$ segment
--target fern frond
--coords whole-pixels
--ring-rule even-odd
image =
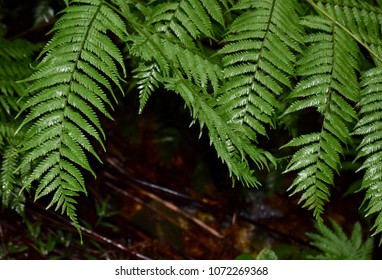
[[[103,142],[105,136],[98,117],[97,111],[110,118],[107,108],[112,108],[108,91],[114,98],[113,85],[121,88],[117,65],[124,71],[124,63],[121,53],[113,41],[106,34],[110,31],[119,36],[124,36],[124,23],[105,0],[94,1],[79,0],[71,2],[53,28],[54,35],[50,42],[46,45],[41,54],[43,58],[36,70],[27,80],[32,83],[27,90],[32,96],[21,109],[19,115],[24,111],[28,113],[22,122],[19,128],[28,127],[22,149],[26,154],[21,163],[19,169],[30,164],[34,165],[33,170],[24,181],[23,189],[30,189],[33,182],[37,180],[37,189],[35,195],[35,200],[52,192],[54,197],[48,207],[56,204],[56,209],[60,208],[71,218],[77,229],[79,228],[75,212],[75,197],[81,193],[86,193],[85,183],[80,170],[84,169],[89,171],[95,176],[87,159],[86,152],[90,153],[100,161],[90,139],[95,139],[104,149]]]
[[[211,58],[202,51],[191,48],[185,47],[178,41],[157,33],[151,29],[131,22],[137,29],[137,34],[129,37],[132,44],[131,50],[133,55],[139,57],[149,65],[154,62],[158,65],[161,78],[159,82],[163,84],[166,89],[176,92],[184,99],[193,116],[194,120],[198,120],[202,128],[207,127],[211,143],[215,148],[219,157],[227,164],[231,174],[248,186],[255,186],[259,185],[251,166],[251,161],[261,168],[271,163],[276,164],[271,154],[256,147],[251,142],[243,128],[233,123],[227,123],[227,112],[214,97],[219,90],[223,79],[223,72],[219,62],[216,57]],[[268,97],[263,98],[269,102]]]
[[[366,191],[364,203],[368,205],[365,210],[367,216],[372,215],[377,215],[373,228],[375,234],[382,232],[382,178],[381,174],[382,168],[381,158],[382,154],[382,111],[380,106],[382,105],[382,67],[377,67],[365,72],[362,76],[361,83],[362,89],[360,102],[359,102],[361,118],[357,124],[353,133],[363,137],[358,149],[358,158],[362,157],[364,160],[362,165],[359,170],[365,170],[362,183],[361,189]]]
[[[260,167],[268,166],[269,162],[275,164],[274,158],[269,153],[258,148],[252,145],[241,128],[231,124],[227,124],[225,117],[226,112],[217,109],[218,104],[212,95],[208,94],[210,90],[215,91],[219,88],[222,77],[222,71],[219,65],[206,57],[202,54],[189,49],[181,48],[180,44],[174,42],[156,34],[151,33],[150,29],[140,29],[141,34],[130,38],[134,44],[132,48],[133,54],[138,56],[149,63],[154,61],[159,67],[161,77],[160,81],[166,89],[176,92],[184,99],[192,114],[194,120],[198,120],[202,128],[207,127],[211,143],[216,148],[218,156],[226,163],[231,173],[247,186],[256,186],[259,184],[250,167],[250,161],[255,163]]]
[[[283,147],[299,147],[298,151],[294,154],[285,171],[285,172],[298,171],[297,177],[289,188],[294,193],[302,192],[300,202],[304,202],[303,206],[313,210],[314,217],[321,223],[324,203],[329,199],[330,192],[328,186],[333,184],[333,173],[338,171],[340,163],[340,158],[343,153],[343,146],[351,142],[349,127],[358,119],[352,103],[357,102],[359,92],[357,78],[355,72],[357,68],[356,59],[359,50],[354,41],[341,29],[332,22],[316,16],[308,16],[301,23],[318,32],[307,35],[307,43],[310,45],[299,62],[297,73],[305,78],[293,89],[288,98],[295,100],[285,111],[284,115],[308,108],[316,108],[323,118],[321,131],[295,138]]]
[[[29,67],[33,54],[40,47],[37,45],[25,40],[20,39],[11,41],[1,38],[0,39],[0,112],[1,115],[11,115],[11,111],[16,112],[20,109],[17,101],[25,92],[25,85],[18,83],[18,81],[25,78],[31,74],[31,68]]]
[[[322,13],[336,23],[339,27],[344,29],[349,34],[359,43],[365,47],[369,52],[375,63],[380,65],[382,62],[382,40],[380,36],[375,35],[379,34],[382,27],[382,9],[376,5],[371,4],[361,0],[324,0],[316,1],[314,0],[315,6],[318,11]]]
[[[17,147],[13,145],[7,145],[2,151],[2,156],[0,178],[1,187],[0,188],[0,194],[1,200],[3,207],[15,209],[20,215],[24,207],[25,196],[19,195],[20,187],[20,182],[18,182],[16,177],[14,173],[19,163],[19,155]]]
[[[252,141],[256,141],[258,134],[266,135],[266,125],[275,126],[275,115],[279,105],[277,98],[282,93],[284,89],[292,87],[290,79],[294,75],[295,53],[301,51],[300,46],[302,38],[295,7],[296,3],[292,1],[271,0],[259,1],[252,1],[240,2],[232,8],[243,12],[230,26],[224,40],[227,44],[219,52],[223,57],[225,83],[220,90],[221,94],[218,99],[219,104],[228,115],[229,122],[235,125],[243,126]]]
[[[199,86],[202,91],[206,93],[209,91],[209,87],[212,87],[212,91],[216,92],[220,86],[220,82],[222,78],[222,70],[218,64],[206,58],[202,54],[194,53],[186,49],[182,49],[178,44],[174,44],[167,40],[162,40],[162,45],[164,49],[169,50],[169,53],[166,58],[171,60],[177,67],[181,71],[183,76],[194,83],[195,85]]]
[[[194,52],[191,50],[184,48],[179,43],[174,43],[166,38],[162,38],[156,34],[145,33],[143,36],[138,36],[133,39],[132,53],[137,56],[141,57],[145,61],[150,62],[155,61],[159,68],[160,73],[164,80],[168,77],[172,77],[174,75],[188,79],[201,88],[206,93],[217,91],[220,86],[223,72],[219,64],[200,52]]]
[[[0,123],[0,152],[1,156],[0,161],[0,191],[1,205],[6,208],[10,208],[16,211],[18,214],[23,215],[24,213],[25,196],[19,193],[22,185],[21,181],[27,170],[27,169],[20,170],[20,172],[15,172],[16,168],[20,164],[21,156],[20,152],[18,148],[22,140],[23,135],[14,135],[17,128],[17,123],[13,121],[7,122],[4,121]]]
[[[332,260],[370,260],[373,247],[373,238],[368,238],[364,241],[363,241],[361,225],[358,222],[354,225],[352,233],[350,237],[346,235],[341,227],[333,219],[331,222],[333,230],[332,230],[324,225],[316,226],[319,233],[307,233],[307,235],[311,240],[310,244],[320,250],[321,254],[310,256],[311,259]]]
[[[201,93],[199,89],[189,81],[175,78],[167,81],[165,85],[167,89],[177,92],[183,98],[190,109],[194,119],[198,119],[202,130],[203,126],[207,126],[211,144],[216,150],[218,155],[227,165],[231,175],[233,174],[236,178],[247,186],[257,186],[260,184],[254,175],[249,163],[249,159],[253,162],[260,168],[268,166],[269,162],[276,165],[275,161],[269,152],[259,149],[249,141],[240,128],[233,125],[228,124],[224,118],[214,108],[216,105],[216,100],[209,96]]]

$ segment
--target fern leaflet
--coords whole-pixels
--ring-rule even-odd
[[[147,24],[154,26],[156,32],[160,32],[165,34],[168,39],[175,38],[188,48],[194,46],[195,48],[195,40],[203,36],[213,37],[215,29],[213,25],[214,21],[218,22],[220,25],[224,25],[224,20],[222,11],[222,7],[227,6],[226,1],[224,0],[209,0],[205,1],[197,0],[182,0],[179,1],[160,3],[151,7],[146,9]]]
[[[158,81],[160,77],[158,66],[156,63],[153,63],[149,65],[142,64],[134,71],[137,73],[134,77],[138,79],[139,101],[140,101],[139,113],[143,113],[142,112],[151,94],[158,86]]]

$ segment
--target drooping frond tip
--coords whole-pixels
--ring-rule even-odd
[[[358,84],[355,72],[357,68],[356,57],[359,50],[351,38],[331,21],[315,16],[308,16],[302,22],[307,28],[312,29],[314,33],[309,34],[306,38],[308,47],[298,62],[297,74],[304,78],[292,91],[288,97],[294,101],[286,110],[283,115],[289,114],[309,108],[315,108],[322,116],[321,131],[301,136],[290,141],[285,147],[299,147],[298,151],[294,154],[284,172],[297,171],[297,176],[289,189],[292,190],[292,194],[301,193],[300,202],[304,202],[303,207],[313,210],[314,217],[322,224],[322,216],[325,202],[329,201],[330,192],[328,187],[334,184],[333,174],[338,171],[344,146],[351,142],[350,128],[358,118],[353,106],[354,102],[358,102]]]

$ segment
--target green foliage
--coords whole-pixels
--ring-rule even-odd
[[[272,250],[267,248],[263,248],[256,256],[256,258],[253,257],[252,254],[247,253],[243,253],[236,257],[235,260],[276,260],[278,259],[276,253]]]
[[[25,197],[20,191],[22,184],[20,179],[25,170],[21,170],[21,172],[14,172],[19,164],[21,159],[18,147],[23,138],[22,135],[14,135],[17,128],[17,122],[12,121],[15,115],[19,110],[20,106],[18,100],[25,92],[25,85],[17,82],[31,74],[32,70],[29,66],[33,55],[39,46],[28,41],[19,39],[13,41],[0,38],[0,152],[1,156],[0,161],[0,190],[1,204],[5,207],[9,207],[22,215],[25,201]]]
[[[217,58],[210,57],[208,48],[196,49],[195,45],[200,45],[205,37],[214,38],[213,27],[220,22],[219,18],[223,18],[222,8],[226,6],[225,1],[182,1],[178,2],[159,3],[150,7],[140,7],[144,16],[144,22],[139,24],[130,17],[125,17],[136,29],[137,33],[128,37],[131,48],[131,54],[158,68],[155,74],[155,81],[162,83],[165,88],[179,94],[185,101],[194,119],[198,119],[202,129],[206,125],[212,145],[216,148],[218,155],[228,166],[231,173],[246,185],[252,186],[260,184],[249,167],[249,162],[253,161],[260,167],[267,165],[269,161],[275,163],[273,157],[267,152],[253,145],[248,138],[245,130],[232,123],[227,122],[226,110],[218,108],[220,104],[215,97],[224,79],[223,70]],[[154,84],[151,76],[143,73],[141,65],[136,71],[140,73],[137,76],[143,102],[150,91],[150,87]],[[212,5],[220,8],[211,10]],[[195,10],[200,12],[195,14]]]
[[[300,202],[305,201],[303,206],[313,210],[314,217],[321,223],[324,203],[329,200],[329,190],[328,185],[333,185],[333,173],[338,171],[340,163],[340,158],[343,153],[343,146],[352,142],[349,129],[357,119],[357,115],[353,107],[358,100],[359,92],[357,78],[355,72],[357,66],[356,59],[359,51],[357,46],[345,32],[331,21],[315,16],[310,16],[302,19],[302,24],[312,29],[312,33],[307,34],[305,42],[308,46],[298,63],[297,74],[305,78],[289,93],[288,99],[296,99],[283,114],[288,114],[311,107],[315,108],[323,117],[321,131],[296,137],[283,147],[301,147],[293,156],[287,167],[285,172],[297,170],[299,171],[295,180],[291,185],[292,193],[303,192]]]
[[[116,63],[124,70],[124,64],[122,56],[115,44],[106,34],[109,30],[120,37],[124,36],[124,23],[118,15],[103,1],[72,1],[72,5],[66,8],[63,15],[56,23],[52,30],[55,34],[51,40],[45,46],[41,54],[43,58],[33,74],[26,80],[32,84],[26,89],[31,96],[20,110],[19,115],[24,111],[28,111],[18,130],[28,126],[21,150],[27,153],[19,168],[32,164],[33,170],[24,181],[23,188],[29,190],[33,182],[37,181],[37,187],[35,191],[35,200],[53,192],[53,197],[48,208],[56,204],[56,210],[61,208],[62,213],[66,212],[79,231],[79,226],[76,215],[75,198],[80,193],[86,193],[85,182],[79,168],[85,169],[95,176],[84,151],[88,152],[101,161],[90,141],[92,137],[104,148],[103,141],[105,136],[95,109],[111,119],[106,107],[111,107],[110,97],[114,97],[112,83],[120,88],[119,75]]]
[[[17,101],[25,92],[25,86],[17,81],[27,77],[32,71],[29,66],[32,56],[39,46],[25,40],[19,39],[11,41],[3,38],[1,33],[0,35],[0,94],[0,116],[3,121],[7,119],[12,115],[19,110],[19,105]]]
[[[313,259],[336,260],[370,260],[373,247],[373,238],[368,238],[364,241],[363,241],[361,224],[357,223],[355,224],[350,237],[346,235],[341,227],[334,221],[332,221],[332,226],[333,230],[325,226],[317,226],[318,233],[306,233],[311,240],[311,245],[317,248],[322,253],[309,257]]]
[[[265,248],[261,250],[256,257],[256,260],[277,260],[278,258],[276,254],[273,250],[266,248]]]
[[[362,97],[359,103],[361,117],[355,129],[354,134],[361,135],[363,138],[358,148],[358,157],[362,157],[365,159],[360,169],[365,171],[361,189],[366,191],[365,198],[365,203],[367,203],[366,211],[366,215],[378,214],[374,226],[374,233],[382,232],[382,201],[381,197],[382,191],[382,185],[381,174],[382,166],[380,158],[382,155],[381,137],[382,138],[380,129],[382,126],[382,101],[381,96],[382,74],[382,70],[379,66],[364,73],[361,79],[361,85],[362,89],[361,93]]]
[[[22,216],[23,214],[25,200],[25,196],[20,193],[21,188],[22,184],[20,178],[25,172],[19,172],[15,174],[16,169],[20,163],[20,156],[18,146],[22,139],[19,137],[14,135],[16,128],[12,123],[3,123],[0,127],[0,136],[4,142],[2,142],[0,148],[2,156],[1,160],[0,173],[0,182],[1,186],[0,191],[1,202],[4,207],[9,207],[13,209]]]
[[[287,88],[292,88],[291,79],[294,75],[295,52],[299,52],[302,41],[301,30],[295,10],[294,1],[271,1],[253,2],[248,1],[244,5],[241,1],[233,7],[233,11],[240,11],[241,15],[237,17],[229,27],[223,41],[226,45],[218,52],[223,56],[222,60],[225,81],[218,99],[219,107],[227,113],[228,122],[241,127],[248,138],[253,141],[257,141],[257,134],[267,135],[265,124],[275,127],[275,118],[276,112],[279,107],[278,96]]]
[[[299,194],[302,205],[312,210],[314,218],[321,224],[336,176],[341,175],[341,163],[346,155],[359,154],[354,160],[362,160],[360,171],[364,171],[361,190],[365,192],[366,215],[377,215],[373,229],[375,234],[382,232],[382,186],[381,165],[382,105],[380,96],[382,69],[381,8],[372,1],[354,0],[297,1],[293,0],[243,0],[239,1],[213,0],[128,1],[124,0],[77,0],[67,1],[50,33],[52,37],[45,45],[33,70],[29,67],[35,48],[30,42],[0,39],[0,114],[2,126],[0,132],[2,159],[1,176],[3,205],[9,205],[10,193],[19,193],[22,179],[22,190],[34,193],[35,200],[45,196],[51,197],[48,207],[54,206],[67,214],[79,230],[76,207],[78,195],[87,193],[83,171],[94,175],[89,154],[101,162],[97,147],[104,147],[105,134],[101,124],[102,117],[112,118],[109,112],[117,99],[114,90],[136,92],[140,98],[140,113],[157,89],[173,92],[183,99],[195,123],[199,123],[201,133],[207,133],[211,144],[228,168],[232,177],[247,186],[261,186],[261,177],[256,176],[261,169],[279,167],[290,176],[297,173],[289,189],[292,195]],[[35,12],[41,16],[49,14],[50,1],[41,0]],[[269,142],[270,135],[284,135],[284,126],[291,127],[289,138]],[[305,116],[318,116],[308,119],[310,123],[304,123]],[[277,159],[286,154],[289,162]],[[45,18],[35,18],[38,23]]]

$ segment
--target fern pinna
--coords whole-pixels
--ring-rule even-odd
[[[90,138],[96,139],[103,146],[104,134],[97,113],[99,112],[110,118],[107,108],[112,106],[110,101],[113,91],[112,83],[120,87],[120,75],[116,63],[124,70],[124,63],[120,52],[116,46],[106,34],[109,30],[119,36],[123,36],[124,30],[124,23],[108,4],[103,1],[92,1],[80,0],[71,2],[71,5],[64,10],[64,14],[56,23],[52,30],[55,34],[49,43],[45,47],[42,52],[43,57],[34,74],[26,80],[32,83],[27,89],[30,96],[19,113],[28,110],[28,114],[23,120],[18,130],[27,128],[22,150],[27,153],[20,166],[33,164],[33,172],[25,179],[24,188],[30,189],[33,182],[37,180],[37,187],[35,191],[36,199],[53,192],[53,197],[48,207],[55,205],[68,215],[79,230],[76,214],[75,197],[80,193],[86,193],[85,183],[80,168],[90,171],[95,176],[89,164],[85,151],[90,153],[95,157],[100,160],[93,147]]]

